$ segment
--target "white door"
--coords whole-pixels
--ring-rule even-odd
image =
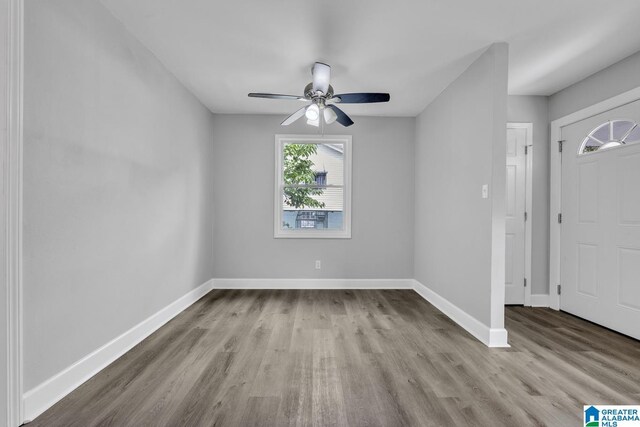
[[[561,309],[633,337],[640,339],[640,127],[633,124],[640,123],[640,100],[561,128],[563,142],[561,187],[562,201],[561,237]],[[586,141],[586,152],[581,155],[581,146]]]
[[[505,294],[505,304],[525,304],[525,231],[526,187],[526,155],[530,130],[530,127],[513,124],[508,124],[507,128],[506,199],[506,225]]]

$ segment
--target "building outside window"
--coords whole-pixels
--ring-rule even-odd
[[[333,214],[333,212],[317,211],[298,211],[296,218],[296,228],[307,228],[322,229],[327,228],[328,222],[328,218],[329,214]]]

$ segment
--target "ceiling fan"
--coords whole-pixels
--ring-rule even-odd
[[[329,65],[317,61],[312,68],[312,82],[305,87],[303,96],[262,93],[249,93],[248,97],[291,100],[310,101],[309,105],[302,107],[284,120],[281,125],[286,126],[296,121],[304,115],[307,119],[307,123],[314,126],[319,126],[322,120],[328,125],[336,121],[346,127],[350,126],[354,123],[335,103],[346,104],[387,102],[391,99],[389,93],[356,93],[334,94],[333,88],[330,84],[331,69]]]

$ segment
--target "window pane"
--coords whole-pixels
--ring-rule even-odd
[[[629,121],[613,121],[613,141],[620,141],[632,127],[633,127],[634,123]]]
[[[625,140],[626,143],[640,142],[640,125],[634,128],[629,135]]]
[[[300,144],[290,143],[284,145],[283,153],[284,167],[283,173],[285,185],[290,184],[333,185],[343,186],[344,182],[343,176],[344,168],[344,148],[343,144]]]
[[[589,152],[596,151],[600,148],[601,144],[595,140],[590,138],[587,138],[587,140],[585,144],[583,152]]]
[[[327,184],[326,180],[327,174],[326,170],[322,172],[316,172],[315,175],[315,184],[319,186],[326,186]]]
[[[343,229],[343,216],[344,192],[343,188],[314,188],[284,187],[282,197],[283,220],[282,229]]]
[[[610,139],[610,124],[611,123],[607,122],[594,131],[592,134],[593,137],[603,142],[608,142]]]

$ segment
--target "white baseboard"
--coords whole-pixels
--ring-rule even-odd
[[[209,292],[213,287],[213,280],[209,280],[159,311],[108,343],[99,348],[67,368],[24,394],[23,400],[25,421],[33,420],[39,415],[132,348],[173,318]]]
[[[414,290],[425,299],[480,341],[489,347],[510,347],[507,340],[507,331],[503,328],[491,328],[478,320],[435,292],[416,280],[414,280]]]
[[[227,279],[223,278],[213,279],[213,288],[216,289],[413,289],[413,279],[254,279],[235,278]]]
[[[549,307],[549,302],[550,298],[548,294],[532,294],[530,300],[532,308],[533,307]]]

